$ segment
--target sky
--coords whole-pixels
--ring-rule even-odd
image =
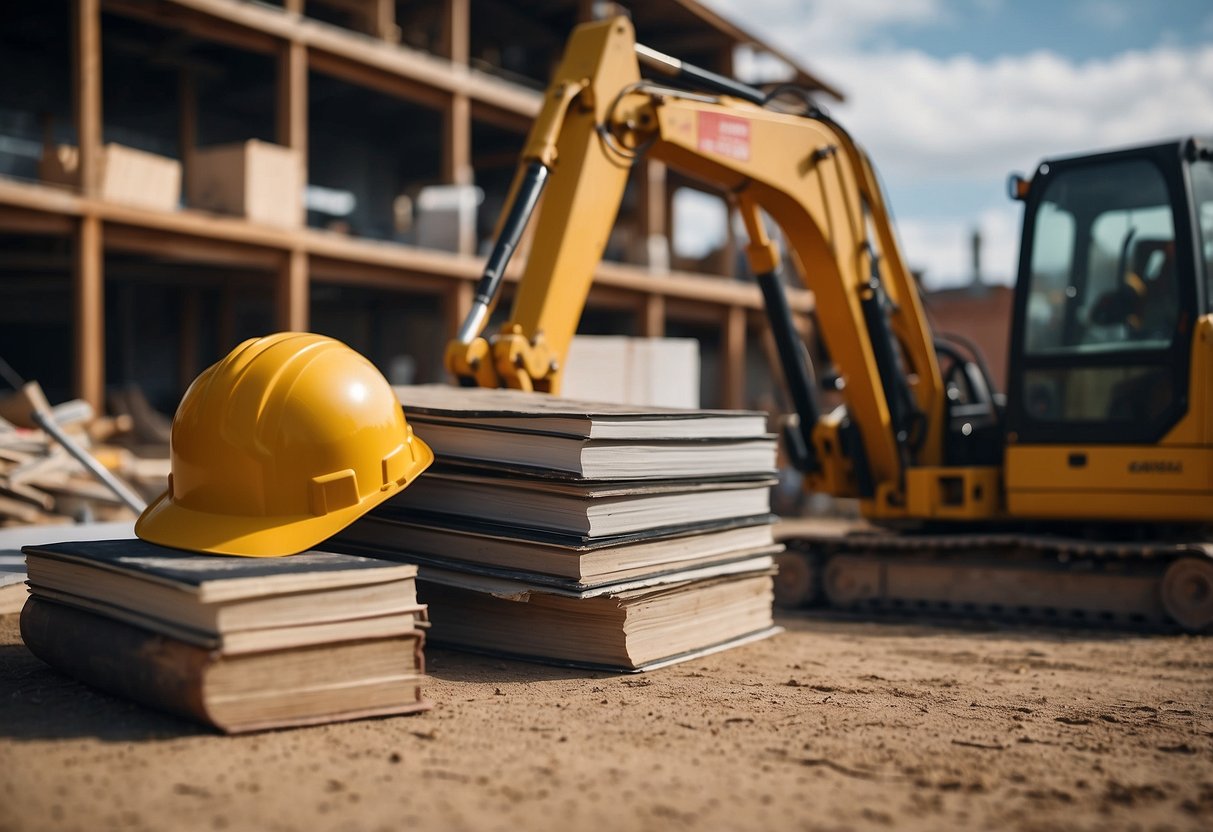
[[[798,60],[802,66],[844,92],[846,101],[823,100],[828,110],[865,147],[883,178],[909,267],[922,270],[929,289],[965,283],[972,278],[970,238],[976,228],[982,233],[982,272],[988,282],[1010,283],[1015,277],[1022,207],[1006,198],[1006,179],[1012,171],[1031,174],[1041,159],[1169,139],[1186,134],[1213,135],[1213,3],[1208,0],[812,0],[702,0],[707,5]],[[747,81],[777,80],[782,66],[742,53],[737,60],[737,74]]]

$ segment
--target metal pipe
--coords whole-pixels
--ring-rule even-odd
[[[798,428],[803,445],[803,469],[812,473],[820,469],[820,462],[816,457],[813,433],[821,415],[812,365],[794,324],[790,307],[777,271],[773,270],[757,275],[757,281],[764,297],[764,305],[770,329],[776,345],[787,389],[793,402],[798,418]]]
[[[461,344],[471,344],[480,334],[499,289],[506,268],[518,244],[547,181],[549,171],[541,162],[533,161],[528,164],[523,178],[511,204],[499,235],[489,256],[477,287],[472,306],[458,332],[457,339]]]
[[[635,52],[640,62],[646,66],[665,75],[676,78],[694,88],[705,89],[744,100],[761,106],[766,104],[766,95],[761,90],[733,79],[690,64],[641,44],[635,44]]]
[[[39,427],[53,438],[101,482],[113,491],[120,500],[137,513],[142,513],[146,508],[146,504],[140,496],[98,462],[88,451],[77,443],[72,437],[62,430],[50,414],[36,409],[31,412],[31,418]]]

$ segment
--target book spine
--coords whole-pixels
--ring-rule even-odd
[[[30,597],[22,610],[20,621],[21,635],[28,649],[40,660],[83,683],[114,695],[214,726],[202,699],[205,669],[217,660],[214,652],[124,623],[51,602]]]

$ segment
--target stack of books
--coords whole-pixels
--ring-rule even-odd
[[[422,698],[424,606],[416,601],[416,566],[329,552],[310,552],[286,558],[258,559],[184,553],[133,539],[26,545],[29,593],[19,621],[24,642],[36,657],[88,685],[234,733],[425,710],[429,704]]]
[[[775,446],[760,412],[668,409],[589,403],[515,391],[422,386],[396,388],[416,433],[434,448],[439,463],[405,491],[342,532],[328,544],[344,551],[420,564],[420,595],[430,608],[435,643],[555,662],[622,670],[646,670],[772,635],[772,556],[781,549],[772,539],[769,491],[774,482]]]

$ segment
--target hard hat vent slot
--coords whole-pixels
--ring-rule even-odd
[[[400,444],[382,459],[382,483],[381,490],[389,488],[394,485],[402,485],[407,478],[409,466],[412,461],[411,449],[404,444]]]
[[[320,516],[356,505],[361,502],[355,473],[351,468],[313,478],[311,482],[310,507],[313,515]]]

